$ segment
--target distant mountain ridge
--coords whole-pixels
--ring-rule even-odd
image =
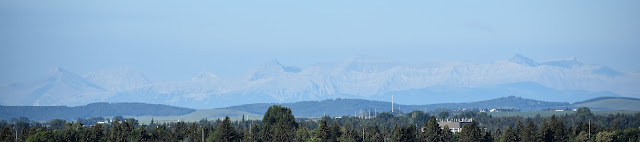
[[[391,112],[391,102],[356,99],[343,99],[339,98],[319,101],[304,101],[292,103],[260,103],[240,105],[213,109],[194,109],[155,104],[133,103],[94,103],[84,106],[71,107],[61,106],[0,106],[0,119],[9,120],[13,118],[26,117],[32,120],[45,121],[58,118],[58,119],[75,120],[78,118],[85,118],[102,116],[108,118],[113,116],[142,117],[146,119],[156,118],[156,120],[164,119],[175,121],[186,118],[190,120],[198,120],[206,118],[218,118],[226,116],[240,117],[244,115],[251,115],[252,118],[259,117],[272,105],[280,105],[292,109],[293,114],[299,117],[345,116],[381,113],[382,112]],[[569,108],[588,107],[594,110],[617,110],[640,111],[640,99],[636,98],[616,97],[603,97],[595,98],[571,104],[566,102],[549,102],[511,96],[480,101],[463,103],[444,103],[420,105],[410,105],[394,103],[395,113],[407,113],[415,110],[422,111],[432,111],[438,109],[447,109],[451,110],[460,109],[486,109],[511,108],[517,109],[523,111],[537,111],[549,109],[562,109]]]
[[[640,98],[623,97],[599,97],[591,99],[590,99],[583,101],[576,102],[573,104],[581,104],[593,102],[604,100],[611,99],[623,99],[636,101],[640,101]]]
[[[586,64],[579,61],[575,58],[538,62],[519,53],[510,58],[485,64],[449,63],[408,65],[394,62],[384,58],[358,57],[340,62],[321,63],[306,67],[286,66],[274,60],[259,67],[245,77],[232,79],[221,78],[212,73],[206,72],[199,73],[189,80],[160,82],[152,82],[141,73],[129,68],[91,72],[81,76],[60,68],[53,69],[48,78],[28,83],[17,83],[0,86],[0,105],[60,105],[75,106],[98,102],[139,102],[195,108],[212,108],[254,103],[283,103],[305,101],[316,101],[334,98],[364,99],[386,101],[393,95],[398,97],[397,101],[408,104],[453,103],[480,101],[485,99],[509,96],[519,96],[546,101],[572,102],[605,96],[640,96],[640,88],[634,84],[640,84],[640,73],[616,70],[606,66]]]
[[[595,110],[613,110],[611,111],[619,110],[640,111],[640,99],[636,98],[622,97],[598,97],[600,98],[595,98],[579,102],[572,104],[576,107],[587,107],[591,108]]]
[[[38,120],[45,121],[53,119],[58,119],[75,120],[78,118],[83,118],[103,116],[122,116],[127,115],[132,116],[153,115],[158,116],[181,115],[187,114],[196,111],[193,109],[185,108],[165,105],[157,104],[131,103],[106,103],[102,102],[100,103],[94,103],[83,106],[70,107],[64,106],[0,106],[0,119],[9,120],[12,118],[26,117],[32,120]]]
[[[243,111],[260,114],[265,112],[268,107],[274,105],[279,105],[290,108],[293,110],[294,115],[298,116],[315,117],[320,117],[324,115],[334,116],[355,115],[362,113],[362,111],[381,112],[391,112],[391,102],[376,101],[356,99],[328,99],[330,100],[314,101],[306,101],[291,103],[284,103],[280,104],[274,103],[263,103],[242,105],[227,107],[224,109]],[[395,107],[394,110],[406,113],[414,110],[427,111],[431,111],[439,108],[444,109],[459,109],[461,108],[476,109],[513,108],[522,109],[526,111],[533,110],[542,110],[550,108],[564,108],[571,107],[570,103],[562,102],[548,102],[522,98],[520,97],[511,96],[505,97],[475,102],[463,103],[448,103],[421,105],[406,105],[394,103]]]

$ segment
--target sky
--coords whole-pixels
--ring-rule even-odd
[[[498,60],[504,60],[515,54],[521,54],[539,61],[575,57],[584,63],[606,65],[618,70],[640,71],[640,61],[637,55],[640,50],[640,0],[603,1],[599,0],[483,1],[441,1],[419,0],[394,1],[372,0],[332,0],[312,1],[278,0],[263,1],[257,0],[224,1],[204,0],[175,1],[163,0],[94,0],[36,1],[4,0],[0,2],[0,82],[16,82],[32,80],[45,75],[50,68],[61,67],[81,75],[88,72],[123,67],[129,67],[144,73],[154,81],[186,80],[205,70],[223,76],[242,76],[262,64],[277,58],[282,64],[304,67],[323,62],[339,61],[362,55],[388,58],[398,62],[419,63],[434,61],[450,61],[476,63],[488,63]]]

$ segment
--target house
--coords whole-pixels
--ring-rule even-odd
[[[448,126],[450,131],[454,133],[461,132],[463,125],[471,123],[472,119],[459,119],[461,120],[447,121],[442,121],[438,122],[439,127],[444,128],[444,126]]]

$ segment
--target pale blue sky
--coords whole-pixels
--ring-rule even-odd
[[[189,79],[204,70],[223,76],[242,75],[261,64],[276,58],[286,65],[308,66],[320,62],[344,60],[357,55],[364,55],[388,58],[401,62],[419,63],[437,60],[484,63],[505,59],[514,54],[519,53],[539,61],[575,57],[586,63],[601,64],[623,70],[640,71],[639,57],[640,47],[640,0],[604,1],[600,0],[487,1],[438,1],[418,0],[396,1],[361,0],[321,0],[316,1],[282,0],[219,1],[205,0],[176,1],[158,0],[91,0],[40,1],[4,0],[0,2],[0,71],[0,82],[26,81],[42,76],[51,68],[58,66],[80,74],[88,72],[125,66],[137,69],[156,81]]]

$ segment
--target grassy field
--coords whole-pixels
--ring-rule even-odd
[[[229,116],[232,121],[238,120],[242,119],[242,115],[245,115],[245,119],[253,119],[251,120],[262,119],[262,114],[257,114],[241,111],[232,110],[226,109],[201,109],[188,114],[179,116],[123,116],[126,118],[133,118],[137,119],[140,123],[149,124],[152,119],[157,122],[177,122],[178,120],[182,121],[195,122],[205,118],[209,120],[214,120],[219,118],[222,119],[226,116]]]
[[[129,118],[133,118],[138,119],[140,123],[149,124],[152,119],[157,122],[177,122],[178,120],[182,121],[195,122],[206,118],[209,120],[222,119],[226,116],[230,117],[232,121],[238,120],[242,119],[242,115],[245,115],[245,119],[258,120],[262,119],[262,114],[258,114],[241,111],[226,109],[201,109],[189,114],[177,116],[123,116]],[[522,111],[518,112],[487,112],[487,114],[496,117],[520,116],[523,117],[534,117],[538,114],[543,117],[548,117],[552,115],[556,115],[573,114],[573,111]],[[624,114],[631,114],[640,113],[640,111],[593,111],[591,112],[597,115],[605,115],[621,113]],[[318,117],[306,117],[304,118],[318,119]],[[452,115],[457,115],[457,113],[453,113]]]
[[[494,117],[516,116],[529,117],[533,117],[537,114],[539,114],[543,117],[547,117],[553,115],[557,115],[572,114],[575,112],[571,111],[558,111],[560,112],[554,111],[523,111],[519,112],[488,112],[486,113]],[[624,114],[631,114],[640,113],[640,111],[591,111],[596,115],[604,115],[621,113]]]
[[[613,110],[620,110],[617,108],[623,108],[628,110],[639,111],[640,111],[640,101],[635,100],[621,99],[605,99],[607,100],[602,100],[591,102],[581,104],[577,104],[574,106],[583,107],[596,108],[600,109]]]

